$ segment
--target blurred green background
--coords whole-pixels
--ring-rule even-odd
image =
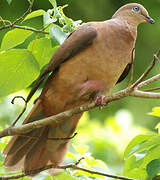
[[[109,168],[113,166],[114,171],[119,168],[123,159],[123,151],[127,144],[133,137],[139,133],[148,131],[148,130],[153,130],[159,119],[148,115],[152,108],[156,106],[160,106],[160,100],[144,99],[140,98],[129,97],[112,103],[101,111],[95,109],[85,114],[83,120],[81,120],[78,130],[79,135],[73,140],[75,144],[88,144],[90,148],[90,152],[92,152],[95,157],[105,161],[108,164]],[[94,21],[102,21],[110,18],[119,7],[127,3],[132,2],[140,3],[149,11],[150,15],[156,22],[154,25],[148,24],[143,24],[138,27],[138,36],[136,46],[136,56],[134,64],[134,80],[138,78],[144,71],[150,63],[153,57],[153,55],[160,47],[160,0],[148,1],[149,0],[137,1],[132,1],[122,0],[118,1],[112,0],[57,0],[58,5],[68,4],[68,7],[64,9],[65,14],[75,20],[81,19],[83,22]],[[27,0],[13,0],[10,6],[7,4],[6,0],[0,0],[0,16],[11,21],[22,15],[26,10],[28,6]],[[0,122],[2,127],[4,127],[12,121],[20,111],[22,107],[22,102],[18,102],[14,106],[10,104],[10,100],[15,96],[11,95],[8,97],[1,100],[0,109]],[[47,0],[35,0],[33,10],[42,9],[46,10],[52,7]],[[42,28],[42,18],[40,17],[26,22],[22,25],[31,25],[37,28]],[[125,88],[128,85],[129,77],[126,80],[115,87],[112,92]],[[160,64],[157,63],[149,77],[160,72]],[[0,41],[1,41],[7,29],[3,31],[0,31]],[[157,82],[149,87],[155,87],[159,86],[159,82]],[[19,93],[27,95],[28,90]]]

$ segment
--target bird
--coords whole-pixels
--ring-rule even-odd
[[[39,79],[43,79],[44,75],[51,72],[44,86],[40,95],[34,104],[32,109],[25,119],[23,123],[24,124],[43,119],[43,118],[55,115],[62,112],[84,104],[94,100],[94,101],[103,105],[105,95],[108,94],[115,85],[125,79],[131,68],[132,60],[132,52],[135,46],[137,35],[137,28],[139,24],[146,22],[153,24],[155,21],[150,17],[148,12],[141,4],[135,3],[129,3],[119,8],[109,20],[94,22],[88,22],[81,25],[76,28],[61,45],[52,57],[49,63],[42,74]],[[17,135],[13,136],[3,152],[5,156],[4,166],[10,171],[21,170],[28,172],[44,167],[50,164],[59,165],[63,164],[64,158],[70,143],[70,138],[73,134],[82,115],[82,113],[78,113],[69,118],[66,118],[59,122],[53,123],[44,127],[34,129],[22,136]],[[52,175],[58,173],[58,169],[52,169]],[[62,140],[54,140],[51,138],[67,138]]]

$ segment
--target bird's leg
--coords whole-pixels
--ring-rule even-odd
[[[95,103],[98,105],[100,110],[102,110],[103,106],[106,105],[105,100],[104,102],[105,96],[106,95],[97,95],[95,99]]]
[[[79,95],[79,97],[85,96],[89,96],[96,93],[96,94],[100,91],[102,90],[105,85],[106,84],[102,81],[100,80],[88,80],[86,81],[79,86],[80,90]]]
[[[105,85],[105,83],[103,81],[99,80],[87,80],[87,81],[80,85],[80,90],[79,97],[83,97],[88,98],[92,97],[93,98],[94,96],[95,102],[99,107],[99,109],[102,109],[105,104],[106,106],[106,103],[104,101],[105,95],[102,94],[101,92],[102,92]]]

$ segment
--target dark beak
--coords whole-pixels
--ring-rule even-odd
[[[154,24],[155,23],[155,19],[154,21],[150,16],[146,16],[146,21],[150,23],[150,24]]]

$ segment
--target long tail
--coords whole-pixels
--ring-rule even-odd
[[[6,147],[3,153],[7,156],[6,157],[4,164],[6,168],[10,171],[20,170],[24,170],[24,172],[26,172],[40,168],[52,163],[57,165],[62,163],[69,144],[69,140],[54,140],[50,138],[66,138],[71,136],[74,131],[79,120],[81,116],[81,113],[70,118],[70,120],[66,120],[61,124],[48,126],[30,131],[30,132],[22,136],[14,136]],[[38,100],[29,114],[25,120],[24,123],[26,123],[41,119],[46,117],[41,104],[41,100]],[[56,173],[56,171],[52,173]]]

